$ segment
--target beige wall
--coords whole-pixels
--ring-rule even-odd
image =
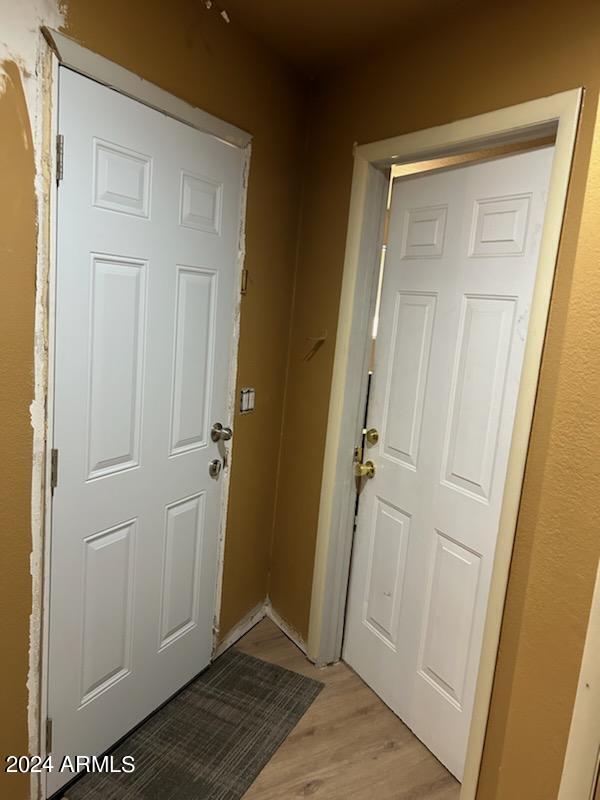
[[[304,143],[305,107],[304,85],[279,60],[233,24],[227,26],[216,13],[208,13],[199,0],[172,0],[167,4],[153,0],[104,0],[100,2],[70,0],[62,5],[66,16],[66,32],[87,46],[189,102],[254,134],[247,211],[247,261],[249,288],[242,304],[238,383],[257,387],[256,413],[235,419],[234,456],[227,535],[221,628],[223,634],[266,596],[282,409],[299,206],[300,163],[297,157]],[[0,81],[0,171],[3,191],[0,195],[0,267],[3,276],[0,297],[0,388],[2,403],[0,418],[0,476],[2,525],[0,539],[0,636],[3,643],[0,665],[1,708],[0,753],[27,753],[27,680],[31,586],[30,578],[32,433],[28,410],[33,397],[33,345],[36,251],[36,230],[33,155],[29,121],[17,66],[5,64],[6,81]],[[26,798],[28,779],[7,776],[0,769],[0,797]],[[27,22],[33,29],[41,21],[33,18]],[[0,28],[7,12],[0,9]]]
[[[31,606],[31,584],[29,571],[31,498],[32,433],[29,421],[29,404],[33,397],[33,355],[35,252],[35,218],[34,169],[31,157],[32,141],[28,126],[27,111],[19,70],[14,63],[3,62],[2,67],[6,76],[4,93],[0,93],[0,127],[2,131],[2,145],[0,149],[0,172],[3,190],[0,194],[0,265],[2,284],[0,295],[0,440],[1,444],[0,473],[1,500],[0,509],[0,639],[3,643],[0,664],[0,759],[7,754],[27,752],[27,688],[29,617]],[[28,779],[24,776],[11,781],[10,786],[17,784],[15,798],[24,797]],[[0,766],[0,788],[9,782]]]
[[[223,634],[266,595],[276,472],[279,450],[282,406],[299,205],[300,163],[297,156],[304,142],[304,87],[277,59],[233,25],[225,25],[217,13],[208,14],[196,0],[173,0],[166,18],[164,2],[103,0],[101,15],[96,0],[69,0],[67,7],[67,32],[85,45],[187,101],[252,133],[253,139],[247,212],[247,245],[246,266],[249,272],[248,292],[242,304],[238,384],[256,387],[256,412],[236,419],[225,562],[221,630]]]
[[[293,317],[291,313],[306,121],[305,86],[254,40],[203,9],[199,0],[130,0],[68,0],[64,5],[69,35],[186,100],[254,133],[248,205],[247,254],[250,284],[243,306],[238,383],[257,387],[257,412],[236,420],[221,629],[223,633],[264,597],[269,585],[269,564],[290,319],[292,323],[289,366],[269,591],[276,609],[306,637],[324,440],[352,168],[352,145],[414,130],[584,84],[587,91],[564,230],[506,612],[480,794],[481,800],[550,800],[555,794],[567,732],[598,550],[600,422],[597,409],[600,396],[600,254],[596,234],[600,210],[600,141],[592,149],[600,76],[600,6],[592,2],[499,3],[437,32],[430,23],[423,34],[319,81],[314,94]],[[28,408],[33,396],[33,328],[36,218],[32,145],[18,68],[5,63],[0,102],[2,195],[0,209],[1,430],[0,640],[6,643],[0,667],[2,753],[26,751],[27,658],[31,603],[30,554],[31,431]],[[0,771],[0,796],[26,798],[27,779],[10,779]],[[326,328],[328,340],[310,361],[302,360],[311,343]]]
[[[277,610],[306,637],[307,632],[321,472],[351,182],[353,141],[364,143],[447,122],[582,85],[587,89],[567,209],[513,561],[479,795],[480,800],[551,800],[555,797],[564,753],[600,543],[600,410],[600,236],[600,148],[595,121],[600,79],[600,4],[547,2],[479,4],[480,9],[437,30],[429,23],[418,38],[400,42],[375,57],[365,58],[320,81],[314,102],[294,312],[272,564],[271,597]],[[331,333],[327,343],[311,361],[302,360],[308,338],[325,329]],[[589,176],[590,148],[597,132]]]

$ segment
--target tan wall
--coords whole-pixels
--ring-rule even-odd
[[[225,25],[218,14],[205,12],[197,0],[173,0],[166,19],[164,2],[103,0],[100,14],[96,0],[69,0],[67,7],[67,32],[85,45],[187,101],[252,133],[253,137],[247,215],[247,266],[250,284],[242,305],[238,384],[257,388],[256,412],[235,419],[234,455],[226,546],[221,631],[225,632],[266,595],[275,483],[275,465],[278,461],[282,406],[299,205],[300,164],[297,155],[304,142],[304,87],[287,72],[282,63],[233,25]]]
[[[35,217],[34,168],[31,156],[32,142],[28,127],[27,110],[18,68],[11,61],[1,64],[6,75],[5,90],[0,96],[0,128],[3,132],[0,150],[0,172],[3,189],[0,193],[0,265],[2,285],[0,292],[0,486],[2,490],[0,505],[0,639],[3,643],[0,667],[0,760],[0,787],[8,780],[3,771],[5,754],[27,753],[27,688],[29,617],[31,606],[31,583],[29,571],[31,498],[32,432],[29,422],[29,404],[33,398],[33,350],[35,271]],[[13,778],[10,785],[15,787],[15,797],[25,796],[28,778]]]
[[[600,423],[598,419],[600,334],[598,309],[600,273],[596,232],[600,209],[600,142],[595,148],[587,178],[600,80],[600,9],[596,3],[563,3],[550,1],[489,10],[397,47],[322,81],[316,92],[295,301],[270,592],[278,612],[306,636],[323,450],[352,166],[352,141],[369,141],[444,122],[579,85],[588,87],[567,213],[502,640],[480,795],[481,799],[548,800],[554,797],[566,738],[598,548]],[[166,26],[164,2],[67,0],[67,31],[86,45],[191,102],[255,134],[249,194],[247,240],[250,289],[243,303],[239,382],[257,387],[257,412],[236,420],[235,456],[227,540],[222,626],[224,632],[264,597],[268,584],[269,554],[293,280],[304,120],[304,89],[277,60],[234,27],[205,12],[197,0],[172,0]],[[0,294],[2,491],[0,641],[5,642],[1,667],[1,752],[26,752],[26,679],[31,588],[29,575],[31,442],[28,408],[33,395],[32,359],[35,262],[35,205],[31,143],[17,69],[6,64],[8,80],[0,99],[2,197],[0,201],[0,265],[3,281]],[[0,796],[26,797],[27,780],[9,780],[0,770]],[[313,337],[328,329],[328,341],[309,362],[302,359]]]
[[[67,33],[89,47],[186,100],[254,134],[247,212],[247,261],[249,288],[242,305],[238,384],[257,387],[257,411],[235,420],[234,459],[227,537],[221,628],[223,634],[266,595],[281,421],[299,207],[300,164],[297,156],[304,142],[304,87],[276,58],[232,24],[227,26],[214,12],[209,14],[198,0],[172,0],[167,4],[153,0],[105,0],[101,3],[70,0],[66,3]],[[0,435],[2,454],[0,473],[2,527],[0,538],[0,639],[3,643],[0,670],[1,704],[0,753],[27,753],[27,676],[31,583],[29,575],[32,439],[28,408],[33,398],[33,351],[36,237],[33,155],[26,110],[17,69],[9,64],[6,91],[0,94],[0,171],[3,191],[0,196],[0,264],[3,288],[0,292],[1,392]],[[28,780],[6,776],[0,768],[0,797],[25,798]]]
[[[587,178],[600,81],[600,4],[589,2],[480,3],[477,11],[436,31],[429,23],[420,38],[399,42],[381,55],[351,65],[319,83],[311,127],[291,348],[272,565],[271,598],[278,611],[306,637],[307,631],[321,473],[352,170],[352,143],[372,141],[439,124],[582,85],[587,89],[564,229],[510,583],[479,796],[483,800],[551,800],[556,797],[600,543],[600,457],[600,268],[600,145],[597,141]],[[325,329],[331,333],[326,344],[311,361],[302,360],[310,338]]]

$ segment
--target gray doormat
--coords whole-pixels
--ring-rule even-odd
[[[124,740],[111,754],[118,760],[127,755],[135,757],[135,772],[128,774],[88,773],[65,791],[67,800],[237,800],[243,796],[259,773],[323,688],[324,684],[230,648],[209,668]]]

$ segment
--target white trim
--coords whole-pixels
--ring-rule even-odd
[[[44,28],[43,32],[61,64],[99,82],[199,130],[214,136],[235,146],[242,148],[249,144],[252,138],[250,134],[206,112],[191,105],[113,62],[83,47],[69,37],[55,30]]]
[[[266,600],[259,603],[239,622],[232,628],[224,639],[219,643],[214,652],[213,656],[213,660],[217,658],[233,645],[246,634],[267,615],[266,606]]]
[[[268,596],[265,600],[259,603],[238,623],[231,630],[224,639],[220,642],[216,648],[213,656],[213,660],[217,658],[249,632],[250,630],[264,618],[269,618],[306,656],[306,645],[300,634],[287,623],[274,609]]]
[[[348,512],[356,488],[350,472],[351,451],[348,432],[359,430],[364,399],[360,394],[365,378],[355,373],[360,362],[356,341],[364,325],[365,296],[356,291],[358,285],[368,286],[378,265],[377,255],[364,258],[377,241],[371,219],[374,209],[381,206],[380,187],[373,173],[397,164],[543,135],[556,131],[556,143],[527,341],[489,598],[473,717],[460,800],[470,800],[475,797],[488,715],[513,543],[554,273],[583,90],[576,89],[467,119],[355,148],[355,163],[329,411],[317,535],[308,642],[308,656],[317,663],[326,663],[340,658],[345,597],[347,593],[352,527]],[[362,364],[370,341],[363,338]]]
[[[43,280],[37,281],[35,338],[47,347],[35,349],[35,375],[43,376],[42,387],[45,397],[45,452],[40,456],[34,444],[33,480],[43,487],[42,512],[39,521],[32,517],[32,536],[34,541],[41,541],[43,564],[39,564],[39,582],[35,580],[38,572],[34,573],[30,637],[31,643],[28,709],[30,748],[46,756],[45,724],[48,700],[47,691],[49,639],[49,606],[51,521],[52,499],[49,479],[51,449],[53,441],[53,386],[57,211],[56,155],[55,145],[58,128],[58,73],[61,66],[70,68],[199,130],[242,150],[243,155],[238,248],[234,281],[235,305],[228,385],[228,412],[231,425],[234,419],[241,310],[241,279],[245,255],[245,225],[252,136],[237,128],[193,107],[117,65],[87,50],[61,34],[44,28],[44,34],[50,46],[41,57],[41,62],[48,58],[50,76],[44,112],[48,115],[48,142],[44,141],[44,149],[48,154],[48,175],[42,175],[49,187],[38,208],[39,225],[38,246],[44,257],[40,269]],[[220,611],[224,559],[226,522],[230,483],[231,452],[229,452],[229,468],[224,470],[215,603],[215,622]],[[47,796],[45,772],[40,781],[36,774],[31,777],[30,798],[43,798]],[[33,678],[39,676],[39,685]]]
[[[598,569],[589,620],[572,720],[559,792],[558,800],[573,800],[577,798],[584,800],[591,800],[594,792],[600,756],[600,569]]]
[[[367,367],[370,345],[370,329],[377,288],[377,268],[380,262],[384,218],[388,189],[388,181],[385,174],[358,156],[356,151],[346,248],[346,262],[355,265],[350,269],[344,268],[327,430],[309,624],[308,657],[320,666],[337,661],[341,654],[346,592],[350,562],[355,501],[355,482],[352,471],[353,448],[360,440],[367,383]],[[352,309],[352,313],[343,313],[343,309]]]
[[[307,653],[306,645],[300,634],[283,619],[273,607],[269,598],[267,598],[265,602],[265,611],[266,615],[302,652],[305,656]]]

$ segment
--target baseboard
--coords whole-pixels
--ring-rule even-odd
[[[307,654],[307,646],[300,634],[291,626],[276,612],[272,606],[269,598],[268,597],[264,605],[265,614],[306,656]]]
[[[263,602],[259,603],[241,620],[234,626],[216,647],[213,654],[213,660],[219,656],[232,646],[266,616],[308,657],[306,644],[301,635],[280,616],[271,605],[270,599],[266,598]]]
[[[258,604],[239,622],[231,629],[221,642],[217,644],[216,648],[213,653],[213,659],[219,656],[233,645],[267,615],[266,607],[268,601],[263,601]]]

